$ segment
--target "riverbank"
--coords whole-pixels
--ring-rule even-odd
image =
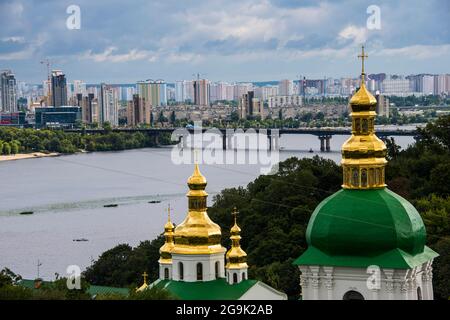
[[[33,153],[20,154],[10,155],[0,155],[0,162],[5,161],[9,161],[26,159],[35,158],[50,157],[59,156],[60,154],[56,152],[48,153],[37,152],[33,152]]]

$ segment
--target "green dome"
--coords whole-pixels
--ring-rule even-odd
[[[361,190],[342,189],[320,203],[312,215],[308,225],[306,237],[308,245],[308,250],[296,260],[295,264],[366,267],[373,264],[385,267],[400,268],[405,268],[422,263],[437,255],[430,249],[425,246],[426,238],[426,231],[422,220],[416,209],[405,199],[386,188],[381,189]]]

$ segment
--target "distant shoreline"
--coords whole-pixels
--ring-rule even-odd
[[[35,152],[31,152],[33,153],[29,153],[10,155],[0,155],[0,162],[7,161],[11,161],[18,160],[35,158],[50,157],[59,156],[60,154],[55,152],[51,153]]]

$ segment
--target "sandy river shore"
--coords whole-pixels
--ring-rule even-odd
[[[59,153],[46,153],[38,152],[35,152],[31,153],[22,154],[10,155],[0,155],[0,162],[3,161],[8,161],[26,159],[34,158],[47,157],[59,156]]]

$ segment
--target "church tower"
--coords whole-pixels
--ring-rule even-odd
[[[225,254],[226,250],[221,244],[221,228],[208,217],[207,210],[207,194],[205,190],[207,183],[206,178],[201,174],[198,164],[195,164],[194,172],[189,178],[187,182],[189,189],[187,194],[188,200],[188,213],[184,220],[175,228],[171,221],[170,206],[168,210],[168,220],[164,228],[165,244],[160,248],[159,271],[159,278],[147,286],[145,274],[144,283],[137,291],[139,292],[151,287],[156,287],[169,291],[173,296],[183,300],[283,300],[287,299],[287,295],[260,281],[248,279],[246,259],[247,255],[240,247],[240,229],[236,222],[237,209],[233,210],[234,224],[231,230],[232,247],[226,254],[227,264],[225,268]],[[228,277],[224,274],[226,268]]]
[[[230,231],[230,237],[232,244],[232,246],[226,255],[226,259],[227,263],[225,267],[226,268],[227,280],[229,284],[236,284],[246,280],[248,274],[247,255],[245,251],[240,247],[240,241],[241,237],[240,234],[241,230],[237,223],[237,216],[238,212],[235,206],[233,212],[234,220],[234,224]]]
[[[175,228],[174,235],[174,244],[171,250],[172,266],[172,279],[178,281],[192,282],[199,281],[210,281],[225,277],[224,272],[224,255],[226,250],[221,244],[221,228],[211,220],[207,213],[207,194],[205,190],[207,183],[206,179],[200,172],[198,164],[195,164],[194,172],[189,178],[187,183],[189,188],[187,195],[188,199],[188,214],[182,223]]]
[[[174,245],[174,226],[171,221],[170,215],[171,211],[170,204],[168,207],[168,220],[164,227],[164,233],[165,241],[164,245],[160,249],[159,270],[159,278],[166,280],[172,279],[172,255],[171,253],[173,249]]]
[[[367,56],[362,46],[362,68],[360,88],[350,100],[352,123],[352,135],[342,146],[342,158],[343,180],[342,189],[321,202],[313,213],[308,224],[306,235],[308,249],[293,263],[299,266],[301,273],[300,282],[303,300],[349,300],[353,299],[378,300],[402,300],[433,299],[432,276],[432,261],[438,254],[426,246],[426,233],[424,224],[417,210],[406,200],[388,189],[385,184],[386,148],[385,143],[376,136],[374,126],[376,100],[365,86],[364,60]]]

